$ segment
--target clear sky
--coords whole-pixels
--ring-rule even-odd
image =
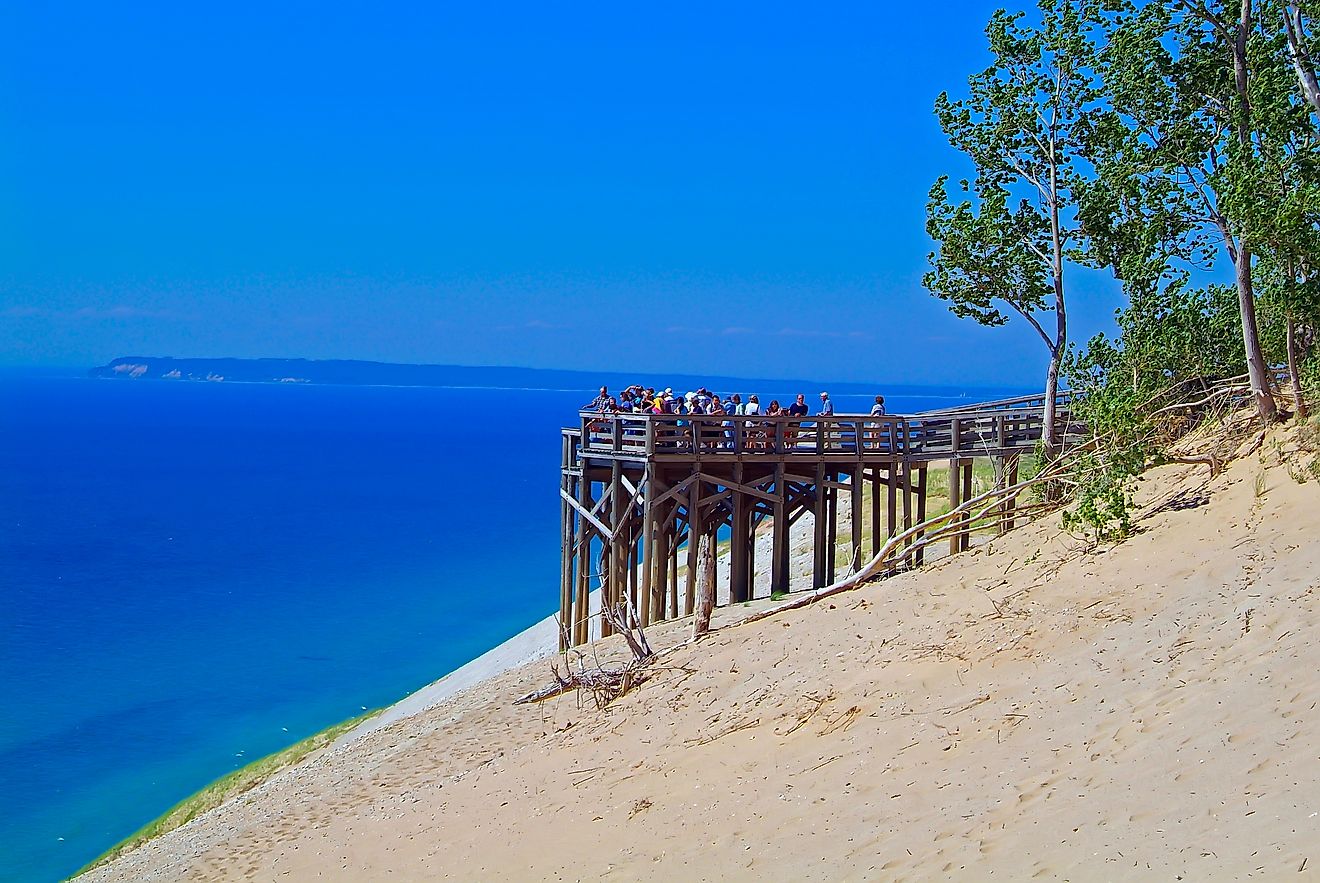
[[[969,171],[941,135],[931,107],[942,88],[960,95],[969,74],[987,63],[983,28],[996,2],[868,3],[582,3],[350,4],[28,3],[9,6],[0,46],[0,363],[90,366],[118,355],[275,356],[925,382],[1038,382],[1046,351],[1025,326],[988,330],[955,318],[920,286],[930,244],[924,233],[924,196],[938,174]],[[1114,283],[1095,274],[1071,298],[1074,340],[1108,328],[1118,300]]]

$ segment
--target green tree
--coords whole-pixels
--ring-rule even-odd
[[[1277,73],[1286,57],[1270,44],[1253,0],[1175,0],[1164,3],[1128,4],[1112,24],[1110,38],[1099,60],[1109,108],[1096,120],[1091,151],[1096,160],[1097,178],[1080,196],[1083,225],[1102,244],[1094,252],[1124,278],[1148,289],[1178,272],[1171,265],[1199,268],[1212,264],[1222,249],[1232,264],[1247,371],[1259,415],[1272,420],[1277,412],[1257,322],[1253,270],[1255,256],[1264,248],[1277,206],[1261,198],[1269,173],[1270,125],[1259,104],[1281,94]]]
[[[1100,95],[1091,65],[1095,49],[1088,33],[1100,4],[1091,0],[1038,0],[1039,24],[1027,24],[1024,13],[995,12],[986,29],[993,60],[990,66],[969,78],[969,97],[955,101],[943,92],[937,99],[935,111],[951,144],[973,160],[974,178],[960,183],[960,195],[950,198],[947,176],[939,179],[929,193],[926,230],[936,244],[923,284],[935,295],[949,302],[952,313],[991,326],[1004,325],[1015,312],[1033,328],[1050,354],[1045,387],[1044,447],[1048,455],[1058,450],[1054,418],[1060,368],[1067,346],[1065,267],[1077,240],[1072,193],[1083,171],[1080,151],[1090,112]]]
[[[1261,247],[1256,272],[1262,311],[1262,345],[1270,361],[1288,363],[1298,416],[1305,420],[1307,409],[1301,386],[1301,368],[1320,320],[1320,194],[1320,147],[1312,120],[1314,74],[1306,47],[1307,32],[1299,3],[1283,3],[1272,11],[1266,2],[1259,17],[1260,25],[1248,43],[1248,61],[1254,72],[1251,103],[1258,162],[1252,188],[1231,192],[1228,202]]]

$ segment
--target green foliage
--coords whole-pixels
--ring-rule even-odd
[[[1092,534],[1096,540],[1114,540],[1124,538],[1131,534],[1133,508],[1132,479],[1139,470],[1132,470],[1129,466],[1117,469],[1112,462],[1103,461],[1096,457],[1087,457],[1078,463],[1078,474],[1094,476],[1082,484],[1076,494],[1073,507],[1064,511],[1062,518],[1065,529]]]
[[[1242,340],[1237,330],[1237,301],[1233,290],[1222,285],[1190,290],[1179,282],[1134,297],[1131,305],[1116,315],[1121,337],[1116,341],[1098,334],[1081,353],[1072,353],[1064,369],[1074,393],[1073,414],[1085,424],[1100,442],[1097,452],[1078,463],[1073,509],[1064,514],[1068,529],[1092,531],[1097,539],[1116,539],[1131,532],[1132,488],[1137,476],[1160,456],[1159,435],[1154,413],[1171,387],[1192,394],[1218,379],[1239,374],[1245,369]]]
[[[951,144],[972,160],[976,172],[951,195],[947,177],[941,177],[929,192],[926,230],[938,248],[929,255],[931,268],[922,281],[933,294],[949,303],[952,313],[991,326],[1004,325],[1015,313],[1033,328],[1051,355],[1044,391],[1052,407],[1059,367],[1067,345],[1064,273],[1079,234],[1074,217],[1074,188],[1080,184],[1086,162],[1080,152],[1101,94],[1093,65],[1095,50],[1091,33],[1109,0],[1037,0],[1037,19],[1030,23],[1024,13],[995,12],[986,29],[992,63],[968,80],[968,97],[957,101],[942,92],[934,109]],[[1047,430],[1047,448],[1054,444],[1052,428]]]

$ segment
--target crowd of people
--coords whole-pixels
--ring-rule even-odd
[[[585,406],[584,410],[604,414],[642,414],[768,416],[806,417],[811,413],[804,394],[798,394],[793,402],[785,406],[773,399],[763,408],[757,394],[748,395],[745,401],[739,392],[722,396],[702,387],[677,396],[671,387],[663,390],[631,384],[616,397],[610,394],[607,387],[602,386],[597,397]],[[827,391],[819,393],[820,405],[814,416],[833,416],[835,412],[833,403]],[[877,395],[869,416],[885,416],[884,396]]]

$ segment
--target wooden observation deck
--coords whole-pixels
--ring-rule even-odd
[[[948,461],[951,506],[971,496],[973,458],[991,458],[998,483],[1015,484],[1020,454],[1032,450],[1043,433],[1043,398],[1025,397],[912,415],[807,417],[603,414],[583,411],[578,426],[562,430],[561,649],[611,633],[608,623],[592,617],[591,592],[599,587],[603,604],[629,599],[644,625],[691,614],[695,600],[698,538],[727,536],[728,603],[738,603],[753,598],[757,528],[770,520],[769,594],[789,591],[790,529],[804,514],[812,516],[812,584],[817,588],[834,582],[841,499],[851,508],[851,560],[857,564],[897,532],[926,520],[927,472],[932,463]],[[1055,420],[1060,438],[1071,429],[1068,394],[1060,393]],[[866,483],[870,482],[870,536],[863,536]],[[1012,527],[1014,512],[1010,503],[1000,513],[1000,530]],[[967,533],[951,540],[951,552],[968,548]],[[919,549],[911,563],[922,561]]]

